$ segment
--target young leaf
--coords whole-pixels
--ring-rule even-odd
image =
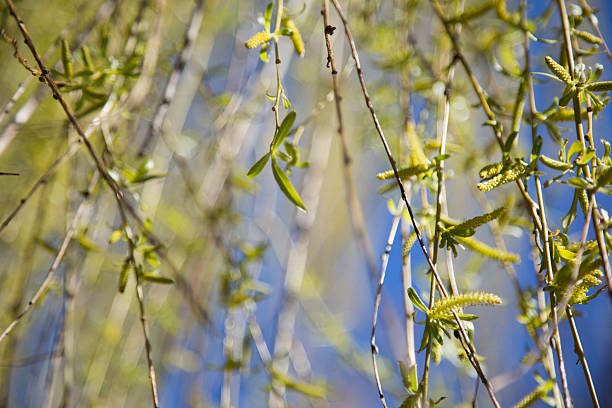
[[[115,243],[116,242],[120,239],[121,239],[123,233],[122,230],[118,229],[120,230],[114,230],[109,238],[109,244]]]
[[[306,211],[307,210],[305,206],[300,197],[291,183],[288,177],[279,165],[276,159],[273,156],[272,161],[272,168],[274,177],[281,190],[289,200],[299,207]]]
[[[162,284],[172,284],[175,282],[170,278],[166,277],[149,273],[144,273],[142,276],[143,279],[150,282]]]
[[[270,25],[273,8],[273,2],[270,2],[267,6],[264,15],[264,23],[265,31],[270,32]]]
[[[414,305],[416,307],[420,310],[426,313],[428,312],[428,308],[426,306],[420,298],[415,290],[411,287],[407,290],[408,295],[410,299]]]
[[[284,119],[281,124],[276,133],[272,142],[270,150],[274,151],[280,146],[283,141],[287,136],[295,120],[296,116],[295,111],[291,111]]]
[[[120,293],[123,293],[127,284],[129,273],[129,264],[127,261],[123,263],[119,279],[119,288],[118,288]]]
[[[263,169],[267,163],[270,157],[271,153],[267,153],[257,161],[249,170],[247,174],[248,177],[251,178],[256,177]]]
[[[403,384],[406,389],[413,392],[417,391],[418,384],[416,366],[414,364],[409,367],[408,368],[403,361],[399,360],[398,363],[399,363],[401,378]]]

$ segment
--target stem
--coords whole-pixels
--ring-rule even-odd
[[[279,56],[278,43],[278,37],[274,35],[275,61],[277,88],[275,102],[272,108],[275,115],[276,127],[276,132],[280,126],[279,109],[279,104],[283,92],[283,88],[281,83],[280,74],[280,67],[281,61]],[[280,28],[282,19],[283,9],[283,0],[278,0],[277,7],[276,19],[275,24],[275,28],[274,32],[278,32]]]
[[[371,353],[376,383],[380,399],[383,407],[387,408],[387,406],[383,392],[377,365],[376,356],[378,353],[378,349],[375,338],[377,319],[382,296],[382,289],[384,282],[390,253],[394,240],[403,212],[403,201],[398,204],[397,214],[394,217],[392,225],[389,233],[385,250],[381,258],[382,259],[381,272],[376,292],[370,342]]]
[[[598,408],[600,407],[595,389],[586,358],[575,323],[571,307],[567,306],[565,309],[572,333],[574,340],[574,348],[577,355],[582,366],[585,377],[586,378],[592,403],[594,408]]]
[[[604,239],[602,227],[600,223],[601,216],[598,209],[595,197],[594,195],[592,199],[594,203],[592,211],[593,227],[595,232],[599,250],[603,263],[603,267],[608,283],[608,293],[611,302],[612,300],[612,273],[607,254],[607,250]],[[568,17],[564,0],[557,0],[559,7],[568,61],[568,68],[573,80],[574,78],[574,61],[570,30]],[[576,94],[573,99],[573,103],[575,123],[577,138],[583,143],[583,149],[585,148],[584,139],[584,135],[581,117],[579,96]],[[590,178],[591,174],[589,166],[585,164],[584,171],[587,177]]]
[[[400,178],[395,160],[392,155],[390,149],[375,112],[366,87],[363,73],[354,41],[345,16],[340,5],[337,0],[332,0],[335,8],[343,24],[345,33],[350,45],[352,55],[366,105],[369,110],[376,129],[384,148],[400,190],[401,196],[408,210],[413,227],[424,255],[435,279],[438,289],[444,298],[448,297],[448,293],[445,288],[430,255],[425,246],[421,232],[417,225],[412,208],[408,201],[405,190]],[[453,316],[458,325],[461,343],[471,363],[477,372],[486,388],[493,403],[496,407],[500,407],[489,381],[484,374],[478,360],[475,356],[475,350],[469,340],[463,324],[457,313],[453,311]]]

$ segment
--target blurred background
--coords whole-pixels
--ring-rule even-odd
[[[146,225],[128,215],[131,227],[127,233],[112,190],[96,175],[96,167],[49,90],[23,68],[7,40],[0,47],[0,171],[19,174],[0,176],[0,282],[0,330],[15,320],[52,271],[41,297],[0,344],[0,407],[151,406],[151,393],[135,276],[129,263],[130,233],[144,290],[144,302],[161,407],[272,406],[285,399],[291,407],[380,407],[372,368],[370,346],[375,291],[383,255],[399,202],[399,190],[379,192],[388,182],[375,177],[390,167],[363,98],[340,19],[331,5],[330,24],[337,28],[331,38],[338,74],[352,181],[365,226],[362,237],[349,196],[323,32],[322,2],[292,0],[283,2],[302,35],[306,53],[300,58],[288,37],[279,38],[279,78],[291,107],[279,107],[281,120],[291,110],[298,115],[288,139],[307,165],[290,167],[290,178],[308,211],[297,209],[280,190],[268,164],[257,178],[245,177],[250,167],[267,152],[275,130],[274,99],[278,88],[273,46],[266,63],[243,43],[264,28],[266,1],[93,1],[14,1],[35,43],[110,173]],[[474,344],[503,407],[513,405],[537,386],[536,375],[546,376],[541,364],[526,364],[525,356],[537,346],[524,327],[525,309],[520,307],[515,284],[534,305],[540,259],[533,251],[533,227],[514,183],[483,194],[476,187],[480,167],[501,159],[500,151],[464,70],[457,64],[452,84],[446,177],[448,217],[462,221],[503,205],[509,210],[494,228],[479,227],[476,238],[496,248],[500,240],[521,259],[510,266],[517,278],[508,277],[508,265],[461,247],[456,258],[441,250],[439,269],[445,271],[451,258],[460,291],[482,290],[500,295],[503,305],[467,309],[476,315]],[[352,29],[372,102],[400,167],[413,164],[420,151],[430,162],[438,153],[446,76],[454,54],[449,40],[428,1],[341,1]],[[403,216],[390,254],[377,333],[381,380],[389,406],[399,406],[406,395],[397,362],[407,357],[404,262],[411,271],[411,285],[426,300],[430,289],[426,263],[418,245],[403,255],[402,242],[412,230]],[[493,8],[462,26],[460,36],[464,53],[507,130],[524,65],[523,32],[499,20]],[[576,322],[601,406],[612,406],[611,305],[606,293],[575,309]],[[431,368],[430,395],[444,406],[472,406],[477,377],[469,364],[457,357],[460,347],[454,338],[445,340],[440,364]],[[531,42],[531,71],[549,72],[543,56],[559,59],[561,26],[555,1],[527,1],[527,15],[539,40]],[[405,183],[419,223],[428,237],[434,224],[436,175],[432,172]],[[563,320],[560,331],[571,394],[577,407],[591,405],[586,382],[576,356],[568,321]],[[551,232],[559,231],[572,202],[573,188],[555,182],[544,190]],[[572,121],[539,127],[545,154],[556,159],[562,139],[576,140]],[[534,75],[537,109],[544,112],[562,92],[561,84],[543,75]],[[1,25],[33,70],[37,68],[4,2],[0,8]],[[604,40],[612,37],[609,2],[592,1]],[[593,133],[599,155],[611,124],[607,107],[598,114]],[[604,65],[601,80],[612,79],[612,66],[600,47],[582,58],[587,66]],[[529,157],[532,131],[525,122],[519,132],[516,156]],[[487,1],[441,2],[448,17]],[[567,235],[578,242],[584,218],[580,210]],[[72,73],[62,63],[62,40],[71,53]],[[68,234],[72,237],[58,267],[51,269]],[[611,197],[599,194],[600,209],[612,209]],[[491,406],[483,386],[478,393],[479,406]],[[424,325],[415,324],[414,341],[419,347]],[[415,356],[420,379],[425,352]],[[506,1],[509,12],[516,12],[520,2]],[[578,16],[582,9],[572,3],[569,13]],[[593,32],[586,17],[580,29]],[[161,245],[145,239],[152,231]],[[557,175],[545,168],[544,181]]]

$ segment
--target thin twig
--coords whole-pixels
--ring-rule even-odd
[[[435,278],[438,289],[444,298],[448,298],[448,293],[444,287],[437,270],[425,246],[422,235],[418,227],[411,207],[408,201],[405,190],[400,178],[395,160],[392,155],[389,147],[375,112],[366,87],[361,66],[354,41],[345,16],[340,5],[337,0],[332,0],[338,14],[343,23],[346,36],[349,42],[353,59],[355,63],[357,73],[364,97],[366,105],[369,110],[376,129],[384,148],[400,190],[401,196],[408,210],[413,227],[422,250],[426,258],[428,264]],[[480,363],[475,356],[475,351],[473,346],[469,341],[468,337],[463,324],[457,313],[453,311],[453,316],[459,327],[460,339],[468,357],[487,389],[493,403],[496,407],[500,407],[493,390],[480,365]]]
[[[198,0],[192,14],[191,21],[185,34],[182,47],[179,56],[174,65],[173,70],[168,79],[162,94],[162,98],[158,105],[146,135],[138,151],[137,157],[142,157],[152,141],[162,131],[168,112],[170,105],[176,94],[179,81],[191,59],[193,46],[199,32],[202,21],[204,0]]]
[[[376,383],[378,389],[379,397],[383,406],[387,408],[387,407],[377,366],[376,356],[378,353],[378,349],[375,338],[378,312],[382,298],[382,290],[384,283],[390,252],[391,251],[400,221],[403,215],[403,211],[404,207],[403,202],[398,203],[397,212],[394,217],[387,240],[385,250],[381,258],[381,269],[380,276],[376,291],[373,317],[370,341],[371,354]]]
[[[90,193],[97,182],[100,175],[96,172],[91,180],[87,191],[77,209],[70,226],[51,266],[45,278],[32,298],[28,302],[24,308],[6,328],[0,335],[0,343],[10,334],[16,325],[20,322],[22,318],[28,314],[44,294],[52,281],[59,266],[77,229],[79,220],[85,211],[86,203]]]
[[[574,341],[574,350],[577,355],[580,362],[582,366],[584,375],[587,382],[588,387],[592,403],[594,408],[599,408],[600,406],[597,396],[592,377],[587,363],[586,358],[580,339],[576,325],[574,320],[573,313],[571,307],[567,306],[565,310],[570,326],[572,334]]]
[[[593,195],[592,199],[594,203],[592,211],[592,220],[598,246],[603,263],[604,273],[608,282],[608,294],[611,302],[612,300],[612,272],[608,258],[607,252],[602,229],[600,222],[601,215],[600,215],[595,196]],[[570,31],[569,21],[565,4],[565,0],[557,0],[559,8],[561,21],[563,29],[563,33],[568,59],[568,66],[570,75],[574,80],[574,61],[573,50]],[[573,103],[576,133],[578,139],[583,145],[583,150],[585,147],[585,141],[581,117],[581,111],[578,92],[573,98]],[[590,167],[587,164],[584,169],[586,175],[589,179],[591,175]]]
[[[46,94],[43,87],[42,87],[31,96],[15,114],[12,119],[4,128],[0,134],[0,154],[5,150],[15,137],[20,126],[27,122]],[[95,15],[88,21],[83,29],[77,34],[74,42],[71,42],[71,50],[75,50],[82,46],[87,38],[99,23],[107,20],[115,9],[119,0],[106,0],[98,9]],[[27,86],[33,77],[32,75],[28,75],[19,85],[0,113],[0,124],[2,122],[25,91]],[[49,58],[56,50],[60,40],[66,37],[76,23],[79,23],[82,17],[82,13],[78,9],[77,15],[57,36],[52,43],[43,56],[43,60]],[[83,6],[89,4],[84,1]]]
[[[587,16],[597,35],[601,40],[604,48],[604,52],[611,63],[612,61],[612,54],[609,49],[605,40],[600,30],[597,17],[594,15],[595,11],[587,4],[586,0],[581,0],[583,14]]]

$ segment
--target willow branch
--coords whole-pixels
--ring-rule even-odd
[[[56,272],[60,264],[77,229],[80,218],[84,214],[87,200],[91,191],[99,179],[99,173],[96,172],[92,178],[84,197],[78,207],[71,223],[63,240],[52,264],[45,278],[33,296],[24,308],[6,328],[0,335],[0,343],[8,336],[17,325],[33,308],[46,292],[50,284],[53,280]]]
[[[359,81],[361,86],[365,101],[390,164],[399,187],[401,196],[408,210],[413,227],[422,250],[426,258],[428,264],[435,278],[438,289],[444,298],[448,297],[448,293],[444,287],[437,270],[425,246],[421,232],[416,222],[412,208],[407,198],[405,190],[400,178],[395,160],[392,155],[388,144],[375,112],[365,84],[363,73],[354,41],[345,16],[340,5],[337,0],[332,0],[335,8],[343,24],[345,33],[351,48],[351,53],[354,60]],[[475,356],[475,351],[473,346],[469,341],[468,337],[463,324],[456,312],[452,313],[459,327],[460,339],[468,357],[484,384],[494,405],[500,407],[493,390],[481,367],[479,362]]]

